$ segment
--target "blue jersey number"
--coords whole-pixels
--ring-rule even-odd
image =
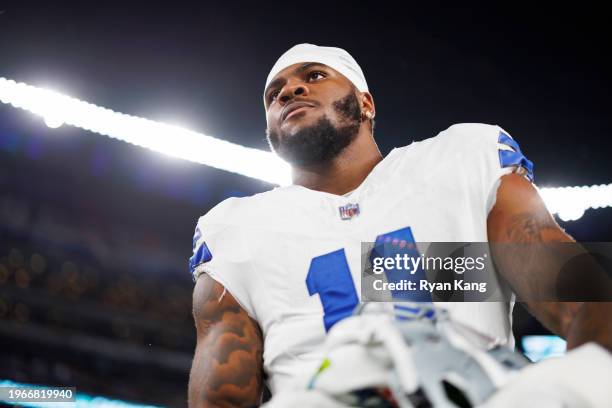
[[[324,324],[327,332],[336,323],[351,314],[359,302],[356,290],[348,264],[344,249],[340,249],[333,252],[316,257],[312,259],[306,280],[306,284],[310,296],[318,293],[324,310]],[[377,256],[393,257],[397,254],[407,253],[411,258],[419,256],[410,227],[377,236],[370,258]],[[406,277],[405,271],[397,271],[393,269],[386,269],[385,274],[389,282],[397,282],[402,276]],[[414,292],[409,300],[415,301],[432,301],[429,293]],[[405,292],[392,292],[392,297],[401,300],[408,300]],[[412,279],[419,279],[424,277],[424,272],[420,269],[412,275]]]
[[[338,321],[351,314],[355,307],[359,302],[356,290],[347,261],[344,250],[345,249],[341,249],[312,259],[306,280],[306,284],[310,297],[318,292],[324,311],[324,323],[326,332]]]

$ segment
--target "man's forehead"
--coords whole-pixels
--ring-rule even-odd
[[[307,70],[311,68],[317,67],[325,69],[333,72],[338,73],[337,71],[330,67],[322,63],[316,62],[305,62],[303,63],[297,63],[289,66],[280,71],[271,81],[267,88],[266,87],[266,92],[271,89],[285,83],[287,78],[294,75],[298,75]]]
[[[367,83],[361,69],[355,60],[346,50],[336,47],[329,47],[317,46],[313,44],[304,43],[296,45],[284,53],[275,63],[267,76],[265,90],[268,90],[268,86],[273,80],[289,76],[297,69],[306,64],[313,63],[325,64],[326,69],[331,70],[340,74],[355,86],[358,90],[363,92],[368,91]]]
[[[297,63],[289,66],[280,71],[274,78],[273,80],[279,78],[301,73],[306,70],[313,67],[321,67],[327,69],[334,70],[325,64],[318,62],[303,62],[301,63]]]

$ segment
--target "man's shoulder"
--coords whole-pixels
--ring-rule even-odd
[[[502,130],[500,126],[496,125],[481,123],[458,123],[452,125],[441,133],[452,133],[456,135],[468,136],[471,135],[479,135],[496,133],[500,130]]]
[[[410,144],[397,149],[406,150],[438,146],[463,145],[470,143],[498,137],[499,133],[504,131],[501,126],[481,123],[460,123],[452,125],[446,129],[440,132],[436,135]]]
[[[459,123],[451,126],[447,129],[439,134],[440,139],[445,141],[450,144],[459,145],[464,145],[470,148],[481,148],[487,144],[496,144],[498,141],[501,133],[508,134],[499,125],[495,125],[480,123]]]
[[[278,187],[272,190],[267,191],[244,197],[231,197],[224,200],[216,205],[201,217],[198,222],[201,226],[203,224],[212,225],[244,225],[254,220],[274,214],[275,209],[282,205],[282,202],[287,201],[293,190],[289,187]]]
[[[406,146],[395,148],[395,155],[400,161],[411,160],[416,160],[420,161],[448,159],[455,157],[459,158],[476,152],[488,150],[497,143],[500,133],[506,133],[500,126],[481,123],[459,123],[451,126],[432,137],[418,141],[414,141]]]

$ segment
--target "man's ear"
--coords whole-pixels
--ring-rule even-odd
[[[361,108],[362,112],[370,112],[372,116],[371,115],[372,120],[376,115],[375,106],[374,102],[373,97],[369,92],[360,92],[360,96],[359,96]]]

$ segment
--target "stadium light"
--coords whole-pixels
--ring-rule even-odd
[[[0,77],[0,101],[31,112],[42,117],[48,126],[54,128],[67,124],[146,148],[174,157],[202,164],[280,185],[289,185],[291,178],[290,166],[272,153],[239,145],[183,128],[117,112],[101,107],[55,92]],[[612,184],[593,186],[548,188],[541,188],[540,192],[550,211],[557,214],[563,221],[578,220],[588,208],[612,207]]]
[[[49,115],[44,117],[43,117],[45,124],[50,128],[58,128],[64,124],[63,120],[59,117],[54,117]]]
[[[280,185],[290,184],[290,166],[272,153],[239,145],[218,139],[183,128],[117,112],[48,90],[0,77],[0,101],[41,116],[49,127],[60,127],[63,123],[150,149],[166,155],[202,164]]]
[[[552,213],[556,213],[563,221],[572,221],[581,218],[586,210],[591,208],[595,209],[608,207],[612,207],[612,184],[602,185],[549,188],[541,188],[539,191],[548,208]]]

